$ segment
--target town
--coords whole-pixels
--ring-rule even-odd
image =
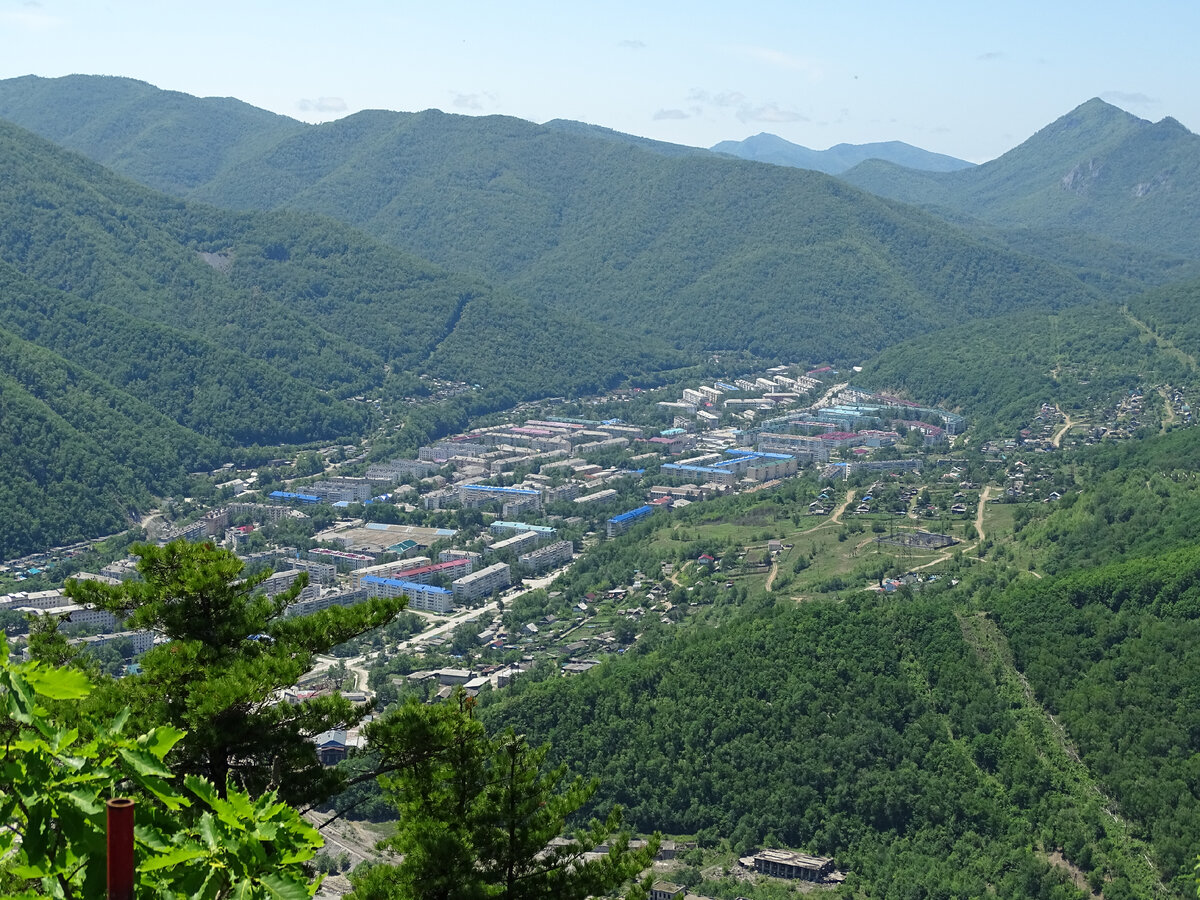
[[[335,693],[379,711],[407,696],[430,702],[503,690],[519,678],[573,677],[632,647],[649,629],[677,626],[755,588],[795,597],[846,590],[911,591],[944,578],[943,563],[992,548],[984,528],[1015,527],[1011,511],[986,521],[986,504],[1056,503],[1067,488],[1041,460],[1075,446],[1122,439],[1139,426],[1143,393],[1134,391],[1084,422],[1047,403],[1031,411],[1029,428],[970,448],[966,420],[961,414],[858,388],[830,369],[780,368],[684,389],[667,398],[629,393],[575,404],[545,403],[428,444],[411,456],[372,462],[360,446],[307,452],[309,474],[281,478],[230,467],[210,473],[216,503],[174,500],[175,517],[158,517],[155,541],[212,541],[238,553],[248,574],[267,572],[259,589],[273,597],[305,581],[285,614],[293,617],[374,597],[406,597],[406,612],[382,631],[343,645],[277,699],[282,702]],[[113,675],[137,671],[137,658],[162,637],[127,629],[110,613],[69,603],[60,586],[42,587],[55,564],[90,551],[80,545],[5,564],[0,577],[39,586],[0,595],[0,621],[19,646],[31,615],[54,618],[71,643],[92,654]],[[574,563],[644,526],[665,529],[680,546],[658,548],[654,567],[589,578],[572,576]],[[780,494],[788,484],[805,486],[785,515],[751,529],[751,538],[727,538],[723,523],[703,521],[705,507]],[[832,861],[780,849],[764,849],[726,872],[838,884]],[[364,746],[361,730],[325,731],[314,738],[320,761],[333,766]],[[90,572],[74,570],[71,577],[117,583],[137,576],[136,557],[120,554]],[[652,897],[689,898],[668,853]],[[1190,409],[1180,391],[1162,395],[1174,424],[1190,424]],[[299,467],[281,458],[276,468]]]
[[[1095,421],[1075,421],[1048,402],[1030,416],[1030,426],[1012,438],[985,442],[980,448],[999,474],[992,489],[969,479],[952,448],[964,440],[968,421],[958,413],[856,388],[830,368],[782,367],[686,388],[668,399],[638,398],[635,393],[591,400],[592,407],[625,412],[625,418],[553,415],[553,402],[421,447],[414,457],[368,463],[363,447],[324,448],[309,477],[291,477],[264,491],[262,472],[234,472],[232,464],[210,475],[219,503],[209,507],[184,497],[183,513],[150,534],[161,544],[177,539],[222,543],[243,558],[248,573],[271,569],[261,588],[270,597],[287,590],[302,573],[308,581],[286,614],[298,615],[371,597],[403,595],[419,621],[403,648],[411,654],[453,658],[452,630],[476,622],[476,644],[521,657],[466,677],[442,675],[439,687],[465,682],[474,691],[486,680],[494,689],[535,662],[566,651],[562,671],[575,674],[596,663],[577,654],[619,652],[629,624],[648,612],[670,621],[679,574],[643,573],[629,584],[550,605],[569,614],[516,623],[502,608],[521,607],[521,596],[546,588],[582,554],[658,514],[666,515],[712,498],[763,491],[805,474],[826,485],[806,506],[805,515],[842,526],[843,515],[857,524],[884,513],[887,526],[871,521],[874,545],[939,552],[975,536],[989,489],[1001,498],[1053,502],[1062,496],[1035,462],[1037,454],[1126,436],[1139,425],[1143,396],[1139,390],[1096,410]],[[73,641],[107,658],[116,672],[154,644],[154,634],[124,631],[111,614],[69,604],[58,586],[0,595],[4,627],[19,640],[25,615],[54,616]],[[89,551],[84,543],[0,565],[0,582],[46,581],[55,563]],[[741,549],[738,571],[756,570],[775,579],[783,544],[777,539]],[[136,558],[120,555],[93,572],[75,571],[71,577],[118,582],[136,576]],[[1180,389],[1158,387],[1169,423],[1191,424],[1191,409]],[[920,580],[912,575],[844,587],[891,590]],[[721,568],[722,561],[702,553],[688,566]],[[351,692],[367,691],[365,670],[357,666]],[[576,633],[583,618],[591,620],[589,641]],[[379,646],[370,660],[379,661],[398,649]],[[844,485],[870,478],[858,492]],[[354,465],[361,474],[339,474]]]

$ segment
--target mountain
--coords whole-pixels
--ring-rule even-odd
[[[602,126],[571,120],[555,119],[546,122],[543,127],[577,135],[602,139],[638,147],[666,156],[699,155],[708,154],[705,149],[659,141],[618,131]]]
[[[75,75],[51,79],[29,76],[0,81],[0,115],[66,148],[76,150],[102,164],[154,188],[170,192],[176,185],[194,186],[205,183],[221,171],[255,155],[284,136],[303,130],[306,124],[249,105],[231,98],[199,98],[173,91],[163,91],[144,82],[119,77]]]
[[[755,161],[815,170],[836,176],[867,160],[878,160],[921,171],[950,172],[973,167],[972,163],[946,155],[935,153],[898,141],[857,144],[841,143],[822,151],[813,150],[768,133],[761,133],[741,141],[723,141],[713,146],[711,151]]]
[[[490,410],[529,398],[603,390],[629,378],[648,377],[694,360],[656,340],[629,336],[407,255],[332,220],[298,213],[234,213],[187,203],[147,189],[8,123],[0,122],[0,336],[8,343],[1,367],[4,441],[0,441],[0,552],[22,551],[115,531],[154,497],[183,490],[187,473],[227,458],[233,449],[362,437],[375,423],[372,407],[346,399],[364,391],[399,397],[420,373],[476,384],[474,407]]]
[[[34,550],[118,531],[128,527],[128,517],[149,505],[152,496],[181,491],[188,471],[210,468],[219,461],[217,443],[185,428],[137,398],[72,362],[0,327],[0,557],[7,558]],[[5,297],[13,285],[5,283],[2,289]]]
[[[1000,226],[1066,230],[1094,234],[1105,238],[1195,260],[1200,256],[1200,139],[1170,117],[1152,124],[1095,98],[1052,123],[1003,156],[974,168],[948,173],[921,172],[878,161],[864,162],[842,175],[846,181],[872,193],[933,209],[953,219],[967,219]]]
[[[1067,272],[948,227],[932,216],[871,197],[825,175],[793,168],[767,167],[705,153],[669,155],[584,128],[546,127],[511,118],[369,111],[282,135],[265,151],[197,185],[181,179],[171,188],[175,194],[233,209],[303,210],[335,218],[454,271],[469,272],[561,313],[693,351],[744,349],[769,357],[859,359],[898,338],[934,330],[953,320],[985,317],[1020,307],[1048,308],[1090,301],[1093,293]],[[0,84],[0,114],[13,109],[21,86]],[[188,158],[209,144],[198,138],[178,143],[171,152]],[[164,152],[162,145],[138,145],[145,154]]]
[[[512,328],[503,336],[480,333],[479,317],[465,314],[473,303],[489,300],[498,290],[477,277],[457,275],[383,245],[340,223],[306,214],[232,213],[183,203],[140,187],[12,126],[0,123],[0,151],[8,177],[0,186],[0,259],[42,285],[71,295],[74,303],[92,303],[198,337],[208,344],[267,363],[271,371],[324,393],[352,394],[382,381],[385,368],[423,372],[443,341],[462,328],[461,341],[487,340],[490,353],[478,376],[502,371],[518,397],[536,394],[521,331],[591,335],[613,361],[600,365],[588,383],[610,379],[647,347],[640,341],[629,342],[630,356],[611,350],[616,337],[565,313],[549,311],[539,304],[500,290]],[[683,359],[660,345],[660,363],[669,366]],[[536,378],[556,373],[553,361]],[[173,399],[164,408],[179,410]]]

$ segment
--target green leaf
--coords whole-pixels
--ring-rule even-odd
[[[65,794],[81,812],[89,816],[95,816],[104,812],[105,807],[103,803],[99,802],[97,795],[95,793],[85,794],[78,791],[70,791]]]
[[[141,749],[126,747],[117,747],[118,752],[124,761],[137,773],[144,776],[171,777],[172,773],[158,759]]]
[[[186,732],[169,725],[164,725],[156,728],[139,739],[150,753],[160,760],[181,740],[186,736]]]
[[[184,779],[184,784],[186,788],[197,796],[207,804],[211,806],[214,800],[218,798],[215,788],[205,777],[188,774]]]
[[[34,714],[38,709],[33,693],[28,682],[16,672],[6,673],[4,693],[7,703],[9,717],[22,724],[34,724]]]
[[[24,674],[25,678],[36,693],[54,700],[80,699],[89,695],[91,691],[91,682],[84,673],[75,669],[65,668],[47,668],[37,663],[25,668]]]
[[[139,786],[151,793],[170,810],[177,810],[191,805],[189,800],[175,789],[172,785],[162,779],[151,776],[134,777]]]
[[[193,860],[203,858],[208,855],[206,851],[197,845],[193,844],[189,846],[178,847],[168,852],[146,858],[139,862],[138,867],[140,871],[154,871],[175,866]]]
[[[279,900],[307,900],[311,895],[309,885],[295,878],[287,878],[276,873],[272,873],[262,877],[261,882],[263,886],[267,891],[267,896]]]
[[[200,819],[198,826],[198,831],[201,838],[210,850],[216,850],[218,845],[217,834],[214,825],[214,819],[210,813],[205,812]]]

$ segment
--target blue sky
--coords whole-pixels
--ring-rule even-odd
[[[1200,31],[1200,4],[1182,1],[1130,3],[1014,0],[1006,4],[910,2],[661,2],[423,2],[364,0],[269,2],[209,0],[202,4],[105,0],[0,0],[0,75],[119,74],[199,96],[228,96],[309,122],[337,118],[365,108],[512,115],[531,120],[576,119],[662,140],[701,146],[767,131],[818,150],[840,142],[898,140],[979,162],[998,156],[1079,104],[1097,95],[1148,120],[1172,116],[1194,131],[1200,129],[1200,75],[1194,43]]]

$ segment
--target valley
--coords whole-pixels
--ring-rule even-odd
[[[0,629],[35,687],[42,671],[86,672],[98,687],[85,705],[47,699],[64,730],[107,719],[127,705],[137,731],[181,725],[191,735],[153,764],[211,776],[216,758],[261,800],[270,786],[332,837],[302,873],[333,872],[324,896],[391,897],[401,854],[421,861],[428,837],[486,833],[488,789],[452,827],[441,792],[508,759],[531,764],[526,796],[571,808],[551,837],[622,812],[640,855],[612,857],[622,896],[773,900],[810,892],[842,897],[1180,898],[1193,895],[1200,840],[1200,604],[1200,438],[1192,411],[1200,392],[1200,252],[1194,243],[1197,138],[1170,118],[1151,124],[1096,99],[1081,105],[999,158],[977,166],[890,146],[917,169],[842,147],[837,177],[793,164],[810,158],[766,140],[707,152],[569,122],[374,110],[313,126],[232,101],[175,94],[124,78],[0,80]],[[154,579],[194,558],[214,567],[169,588],[211,612],[181,619]],[[622,867],[659,848],[643,888]],[[18,881],[0,843],[1,890]],[[572,865],[609,859],[592,845]],[[533,856],[564,846],[539,836]],[[462,855],[447,870],[480,872]]]

